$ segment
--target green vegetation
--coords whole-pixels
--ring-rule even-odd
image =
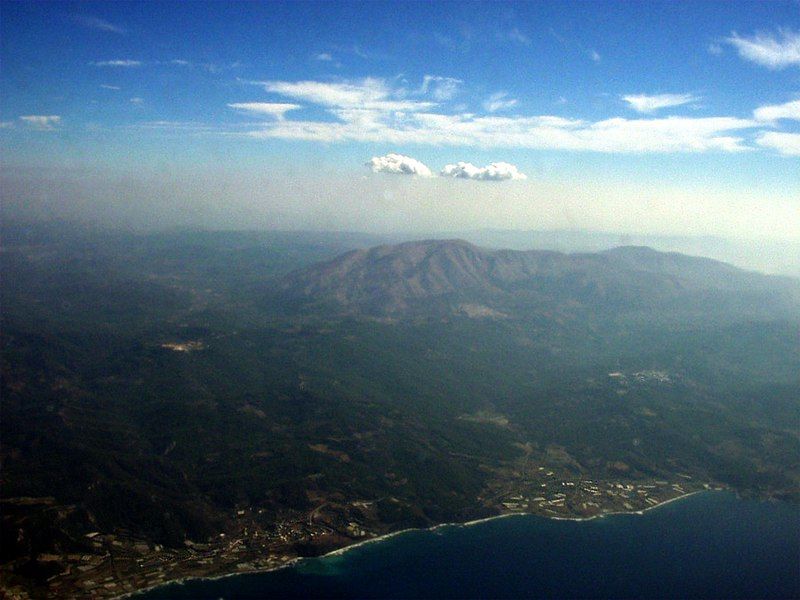
[[[797,322],[783,319],[677,323],[656,313],[644,320],[641,306],[626,314],[586,309],[488,319],[436,315],[390,320],[322,312],[293,314],[264,300],[278,277],[360,243],[334,236],[187,233],[153,236],[79,234],[55,239],[50,230],[27,231],[11,228],[4,237],[1,459],[3,500],[52,497],[52,504],[17,503],[3,513],[3,562],[15,564],[16,575],[43,581],[52,574],[35,559],[44,552],[86,552],[88,533],[124,530],[157,544],[181,548],[186,540],[202,542],[231,526],[231,516],[241,507],[258,508],[266,524],[288,511],[309,511],[322,499],[375,500],[379,517],[389,528],[467,518],[481,512],[475,500],[499,471],[528,454],[538,462],[598,480],[624,475],[633,480],[689,473],[695,480],[728,484],[743,492],[800,499],[800,358]]]

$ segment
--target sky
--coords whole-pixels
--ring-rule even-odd
[[[6,217],[83,220],[139,229],[184,226],[385,232],[481,229],[565,229],[673,235],[713,235],[753,239],[800,240],[800,1],[781,2],[390,2],[345,3],[3,2],[0,6],[0,192]]]

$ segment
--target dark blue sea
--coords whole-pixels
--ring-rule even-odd
[[[784,503],[743,500],[730,493],[705,492],[648,511],[642,515],[615,515],[586,522],[560,521],[531,516],[514,516],[467,526],[448,526],[430,531],[412,531],[381,541],[360,546],[339,555],[305,560],[289,568],[263,574],[239,575],[213,581],[195,581],[164,586],[139,598],[233,599],[238,598],[732,598],[800,598],[800,507]]]

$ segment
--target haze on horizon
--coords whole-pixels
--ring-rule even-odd
[[[717,237],[768,243],[796,242],[800,237],[800,10],[797,2],[704,4],[655,2],[636,6],[597,2],[577,4],[466,3],[459,12],[443,4],[234,3],[5,3],[2,8],[0,141],[3,214],[5,218],[72,220],[144,230],[177,227],[360,231],[378,234],[484,230],[580,230],[625,235]]]

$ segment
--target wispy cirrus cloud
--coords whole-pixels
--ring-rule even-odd
[[[384,173],[406,175],[413,175],[425,177],[432,177],[432,171],[423,163],[413,158],[397,153],[390,153],[383,156],[372,157],[365,165],[369,167],[374,173]]]
[[[498,92],[491,95],[483,104],[484,109],[489,112],[492,113],[509,109],[517,105],[518,99],[510,98],[506,92]]]
[[[472,115],[449,115],[430,113],[382,114],[371,111],[349,114],[339,111],[340,121],[284,121],[277,123],[265,123],[246,134],[252,137],[266,139],[275,138],[327,142],[355,142],[460,146],[492,148],[518,148],[627,153],[703,152],[713,150],[732,152],[747,150],[742,138],[732,134],[740,130],[754,128],[755,122],[730,117],[643,119],[614,118],[596,122],[565,119],[553,116],[513,117],[480,117]]]
[[[686,93],[682,94],[666,94],[648,95],[644,94],[626,95],[621,98],[634,110],[641,113],[651,113],[661,109],[679,106],[695,102],[699,99],[692,94]]]
[[[42,131],[48,131],[55,130],[57,126],[61,124],[61,116],[57,115],[25,115],[18,118],[31,128]]]
[[[122,126],[125,129],[147,131],[156,131],[171,134],[197,134],[220,133],[222,132],[219,126],[199,122],[189,121],[180,121],[157,120],[153,121],[144,121]]]
[[[228,104],[229,108],[254,114],[274,117],[278,119],[283,119],[286,112],[301,108],[300,105],[289,103],[246,102],[248,103],[234,103]]]
[[[553,38],[557,40],[560,44],[566,48],[579,51],[587,56],[593,62],[597,63],[601,62],[602,57],[598,51],[594,48],[588,48],[578,40],[575,40],[557,31],[553,27],[549,28],[549,32]]]
[[[772,149],[777,151],[781,154],[788,156],[800,156],[800,133],[791,133],[770,131],[768,132],[761,132],[756,139],[756,144],[762,147]]]
[[[121,67],[125,68],[138,67],[142,65],[142,61],[127,59],[113,59],[115,60],[96,61],[91,64],[98,67]]]
[[[789,29],[780,29],[776,32],[761,32],[749,37],[741,36],[734,32],[725,41],[736,48],[737,52],[742,58],[773,70],[779,70],[791,66],[800,66],[800,32],[796,32]]]
[[[238,68],[242,66],[240,62],[227,63],[203,62],[196,62],[181,58],[175,58],[167,61],[155,61],[151,64],[160,65],[166,65],[196,69],[200,69],[212,74],[219,74],[227,70]]]
[[[484,181],[524,180],[528,177],[519,171],[515,165],[504,162],[500,162],[492,163],[484,167],[478,167],[468,162],[459,162],[455,164],[448,164],[441,170],[440,175],[446,177]]]
[[[531,38],[520,30],[519,28],[515,27],[509,31],[504,35],[505,39],[509,40],[518,44],[526,46],[530,46],[532,42]]]
[[[436,104],[427,101],[409,100],[405,98],[405,90],[394,89],[385,80],[376,78],[367,78],[352,82],[338,82],[300,81],[296,82],[276,81],[253,82],[263,86],[266,91],[297,100],[309,102],[331,108],[364,111],[418,111],[432,108]]]
[[[460,87],[463,81],[455,78],[429,75],[425,75],[419,93],[423,95],[429,95],[438,102],[448,101],[457,95]]]
[[[800,120],[800,99],[777,105],[768,105],[762,106],[756,109],[753,114],[754,118],[759,121],[770,122],[780,120]]]
[[[121,87],[107,84],[100,84],[99,86],[101,89],[112,90],[116,91],[121,90]]]
[[[734,152],[751,150],[740,133],[759,126],[756,120],[727,117],[610,118],[598,121],[565,118],[549,115],[519,116],[479,115],[463,112],[447,115],[436,103],[411,100],[403,96],[404,90],[394,88],[382,79],[367,79],[354,82],[280,81],[256,82],[269,92],[325,110],[331,118],[310,120],[288,119],[263,121],[244,135],[264,139],[274,138],[323,142],[354,142],[502,148],[550,149],[615,153],[658,153],[715,151]]]
[[[111,23],[101,18],[94,16],[76,15],[72,18],[78,23],[89,29],[119,34],[124,34],[126,33],[125,29],[117,25]]]

